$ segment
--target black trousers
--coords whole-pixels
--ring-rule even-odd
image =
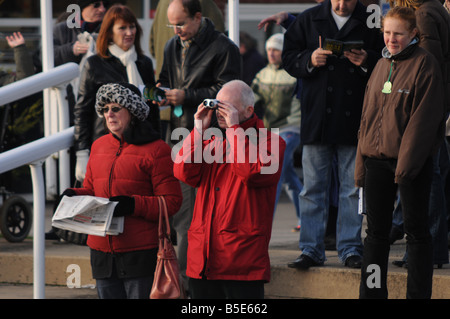
[[[364,190],[367,218],[367,235],[364,242],[363,260],[361,272],[360,298],[388,298],[387,283],[388,260],[390,247],[389,242],[389,235],[391,227],[394,204],[398,187],[403,211],[404,229],[406,234],[408,258],[407,298],[418,298],[422,299],[431,298],[433,269],[433,261],[432,238],[429,231],[428,214],[429,201],[432,178],[432,158],[428,159],[416,178],[408,183],[398,185],[394,183],[394,178],[397,160],[382,160],[370,158],[366,158],[365,163],[366,173]],[[378,280],[374,277],[379,275]]]
[[[195,279],[189,278],[189,288],[192,299],[264,299],[264,281],[244,281],[222,280]]]

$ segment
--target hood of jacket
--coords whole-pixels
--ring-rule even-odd
[[[387,48],[388,47],[384,47],[382,51],[382,57],[387,59],[400,60],[404,60],[408,58],[412,53],[417,46],[419,42],[419,40],[416,36],[409,44],[405,49],[398,53],[394,55],[391,54]]]

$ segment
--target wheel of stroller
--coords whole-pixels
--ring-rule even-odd
[[[32,213],[29,204],[22,198],[18,196],[12,196],[5,201],[0,211],[0,229],[2,233],[6,240],[10,242],[20,242],[24,240],[27,236],[31,228],[32,222]]]

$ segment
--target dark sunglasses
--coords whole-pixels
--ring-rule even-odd
[[[105,107],[101,108],[101,113],[104,114],[109,112],[110,109],[113,113],[116,113],[120,111],[124,107],[114,106],[110,108],[109,107]]]

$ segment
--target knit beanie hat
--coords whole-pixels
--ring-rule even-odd
[[[283,50],[283,46],[284,36],[282,33],[277,33],[273,35],[266,41],[266,50],[270,49],[270,48],[282,51]]]
[[[148,116],[150,108],[146,103],[137,87],[128,83],[110,83],[101,86],[97,92],[95,108],[99,117],[103,117],[102,109],[107,104],[112,103],[116,103],[125,108],[140,121],[144,121]]]

